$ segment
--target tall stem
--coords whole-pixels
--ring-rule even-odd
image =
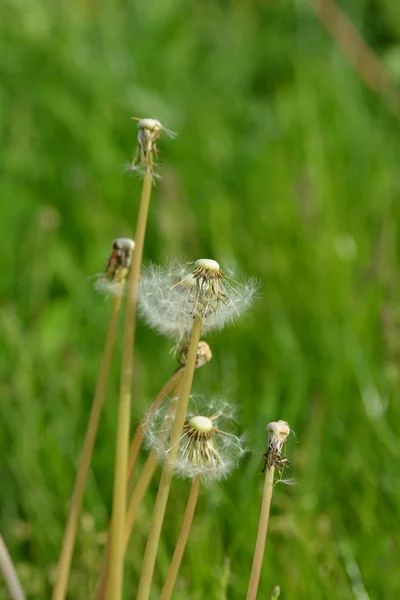
[[[133,374],[133,357],[137,303],[137,293],[140,276],[144,243],[152,186],[152,174],[150,170],[145,172],[141,197],[135,240],[135,246],[128,284],[128,293],[124,335],[119,406],[115,463],[115,467],[110,549],[110,568],[106,596],[107,600],[120,600],[122,596],[124,552],[124,531],[127,496],[127,475],[129,451],[130,419],[131,415],[131,390]]]
[[[200,478],[198,475],[194,480],[191,488],[182,525],[177,543],[165,583],[161,593],[160,600],[170,600],[176,581],[189,535],[197,503],[200,485]]]
[[[0,571],[3,575],[8,591],[12,600],[26,600],[16,572],[11,558],[4,541],[0,534]]]
[[[249,585],[247,593],[246,600],[255,600],[257,595],[263,559],[265,547],[268,528],[270,510],[274,479],[274,467],[268,467],[266,471],[264,486],[262,503],[260,515],[258,531],[252,568]]]
[[[134,523],[136,519],[137,511],[141,503],[156,469],[159,460],[153,451],[147,459],[134,488],[127,508],[125,528],[126,536],[126,545],[128,544]],[[103,600],[107,583],[110,553],[110,540],[107,539],[100,571],[99,581],[96,589],[95,600]],[[153,401],[149,409],[148,414],[156,410],[165,397],[175,389],[175,395],[184,371],[179,368],[165,385]],[[145,416],[135,433],[131,444],[130,459],[130,469],[128,473],[128,487],[131,481],[136,460],[144,434]]]
[[[121,302],[121,297],[115,297],[113,300],[109,324],[100,371],[87,428],[82,452],[76,477],[63,539],[62,547],[57,570],[57,574],[52,596],[52,600],[64,600],[66,595],[71,563],[76,536],[78,520],[81,509],[84,492],[98,429],[99,422],[105,396],[106,388],[115,342]]]
[[[158,459],[155,453],[152,453],[147,459],[136,484],[129,502],[126,519],[125,534],[125,546],[128,544],[134,523],[136,519],[138,509],[142,501],[150,483],[158,464]],[[105,549],[100,572],[99,583],[96,591],[95,600],[103,600],[108,578],[108,571],[110,555],[110,548],[108,542]]]
[[[163,470],[156,500],[142,567],[138,592],[136,600],[149,600],[153,575],[159,541],[175,463],[178,451],[184,423],[186,416],[195,367],[197,350],[201,332],[202,322],[201,317],[195,316],[193,323],[186,364],[181,385],[175,419],[170,440],[170,449]]]

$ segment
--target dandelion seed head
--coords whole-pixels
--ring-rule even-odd
[[[112,246],[112,252],[107,262],[105,272],[99,275],[94,284],[95,289],[100,292],[112,296],[121,296],[123,293],[132,258],[132,254],[135,246],[135,242],[128,238],[121,238],[113,239]]]
[[[184,264],[173,262],[167,267],[151,265],[144,269],[139,289],[138,301],[140,314],[149,324],[160,332],[178,340],[180,344],[188,340],[195,316],[202,318],[202,331],[206,333],[212,330],[223,328],[226,324],[233,321],[249,309],[258,293],[259,285],[255,279],[250,279],[242,284],[224,274],[217,262],[212,259],[200,259],[194,263]]]
[[[182,432],[177,458],[174,467],[174,472],[179,476],[185,478],[193,478],[200,476],[206,480],[219,480],[225,478],[236,466],[246,451],[244,436],[238,436],[228,430],[232,428],[230,412],[226,410],[228,403],[214,403],[211,410],[210,405],[200,412],[188,413]],[[170,449],[166,432],[171,430],[174,416],[172,412],[165,409],[157,415],[151,416],[146,427],[146,437],[149,448],[156,451],[161,461],[166,459]]]

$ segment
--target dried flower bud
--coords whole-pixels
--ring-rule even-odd
[[[195,368],[199,368],[201,367],[212,359],[212,352],[208,344],[204,341],[200,341],[198,345],[198,349],[197,350]],[[179,361],[181,367],[185,366],[187,358],[189,345],[187,344],[181,349],[181,355]]]
[[[264,455],[265,463],[263,471],[267,468],[276,467],[280,473],[287,467],[288,459],[281,458],[281,453],[284,442],[285,443],[286,439],[290,432],[290,428],[287,422],[280,420],[278,421],[269,423],[267,426],[268,436],[268,449]]]
[[[128,238],[117,238],[112,243],[112,252],[107,262],[105,272],[99,276],[95,283],[95,287],[98,291],[106,293],[113,296],[118,296],[122,295],[131,263],[133,250],[135,246],[135,242]]]
[[[175,472],[182,477],[193,478],[200,476],[206,479],[221,479],[227,476],[234,469],[245,452],[244,443],[244,438],[226,431],[222,427],[233,419],[232,407],[226,403],[212,403],[204,410],[188,414],[183,429],[178,454],[175,465]],[[165,407],[163,412],[147,423],[146,433],[149,447],[156,451],[161,460],[165,460],[170,449],[168,442],[163,433],[168,427],[172,428],[173,413],[169,417],[170,422],[168,425],[168,412],[165,417]]]
[[[247,310],[251,305],[258,290],[257,280],[251,279],[243,284],[234,281],[225,275],[216,261],[211,259],[200,259],[193,263],[180,264],[174,261],[167,269],[150,264],[143,272],[139,289],[138,301],[141,314],[149,324],[163,333],[176,338],[180,341],[188,339],[195,315],[203,320],[202,328],[203,332],[221,328],[227,323]],[[189,271],[191,265],[195,267]]]
[[[153,173],[154,162],[154,158],[158,156],[158,150],[156,143],[160,136],[161,132],[165,132],[169,137],[174,138],[176,134],[173,132],[165,128],[157,119],[147,118],[139,119],[133,116],[133,119],[138,121],[138,145],[133,159],[129,167],[129,170],[136,170]]]

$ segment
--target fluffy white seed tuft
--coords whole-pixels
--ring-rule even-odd
[[[184,264],[175,261],[166,267],[150,264],[144,268],[138,293],[139,312],[146,322],[161,333],[183,342],[188,338],[192,327],[194,316],[200,316],[203,322],[202,329],[204,333],[222,328],[246,312],[251,306],[259,290],[258,282],[254,279],[249,279],[242,284],[225,275],[217,262],[211,259],[200,259],[194,263]]]
[[[179,449],[175,465],[175,473],[180,477],[192,479],[199,476],[206,480],[219,480],[227,477],[237,465],[246,451],[244,443],[244,436],[238,436],[228,430],[232,427],[234,411],[229,404],[214,401],[199,412],[188,413],[183,429]],[[146,431],[147,447],[156,452],[161,461],[166,459],[170,449],[168,440],[174,419],[174,405],[160,409],[157,413],[150,416],[146,424]]]

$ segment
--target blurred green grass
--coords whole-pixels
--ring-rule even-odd
[[[229,481],[204,490],[174,599],[223,598],[223,579],[229,561],[228,599],[244,598],[252,559],[261,496],[260,457],[265,449],[267,421],[287,419],[297,434],[287,445],[297,486],[277,485],[259,596],[266,598],[276,583],[282,587],[282,598],[310,599],[398,598],[400,485],[399,394],[398,222],[400,186],[399,124],[388,114],[383,101],[367,91],[303,0],[260,3],[206,1],[191,5],[178,0],[131,6],[124,2],[26,3],[7,0],[3,7],[0,46],[1,205],[0,352],[0,529],[17,564],[29,600],[49,597],[71,490],[101,356],[110,306],[92,290],[90,276],[102,270],[114,236],[133,235],[141,182],[121,171],[134,152],[136,130],[129,116],[155,116],[180,135],[160,142],[160,180],[155,188],[145,251],[146,259],[160,262],[170,257],[213,257],[261,280],[264,293],[249,317],[210,339],[215,359],[196,375],[195,393],[223,396],[241,405],[241,423],[248,432],[251,454]],[[86,599],[94,581],[110,510],[120,355],[118,348],[86,497],[84,518],[74,559],[70,599]],[[176,365],[169,354],[170,343],[139,324],[134,409],[135,423]],[[400,22],[396,1],[353,3],[342,4],[380,55],[398,70]],[[159,590],[165,577],[188,491],[188,483],[177,482],[169,505],[157,567],[156,584]],[[154,484],[142,510],[127,562],[125,598],[134,598],[156,488]],[[0,599],[8,598],[0,582]]]

